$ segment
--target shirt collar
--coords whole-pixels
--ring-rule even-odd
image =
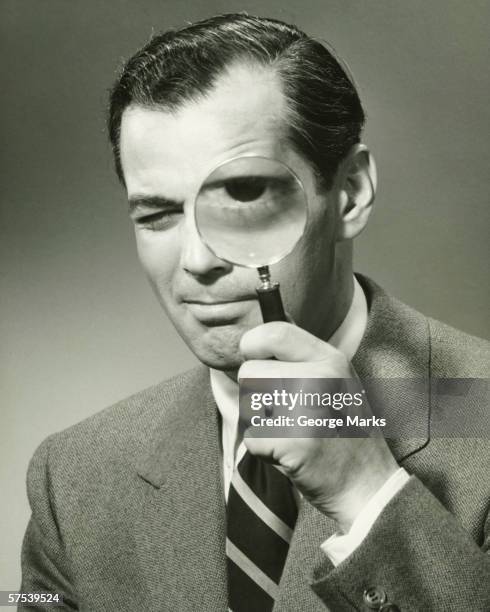
[[[352,360],[360,344],[367,325],[368,313],[367,300],[360,285],[354,275],[353,280],[354,288],[352,301],[346,316],[341,324],[329,339],[329,343],[345,354],[348,359]],[[212,392],[221,416],[224,430],[235,431],[238,423],[238,411],[239,389],[238,384],[221,371],[210,368],[210,379]]]
[[[346,316],[340,325],[327,342],[345,354],[348,360],[351,361],[358,349],[367,326],[368,310],[366,298],[360,285],[354,275],[353,280],[354,288],[352,301]]]

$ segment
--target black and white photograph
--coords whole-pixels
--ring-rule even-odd
[[[0,43],[2,49],[0,237],[1,274],[0,481],[0,609],[107,612],[490,612],[490,202],[488,197],[490,100],[489,52],[490,4],[487,0],[327,0],[323,2],[128,0],[1,0]]]

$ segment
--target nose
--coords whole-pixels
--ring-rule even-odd
[[[203,242],[198,233],[193,215],[186,215],[183,223],[181,226],[181,267],[188,273],[197,277],[214,276],[226,273],[231,270],[232,265],[217,257]]]

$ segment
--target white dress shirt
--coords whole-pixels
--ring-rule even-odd
[[[223,469],[225,498],[227,499],[233,472],[247,450],[242,440],[237,440],[239,409],[239,389],[238,384],[221,371],[210,369],[210,378],[213,395],[222,418],[222,435]],[[336,533],[320,546],[334,565],[338,565],[352,553],[366,536],[372,526],[387,504],[404,485],[409,478],[404,468],[400,468],[385,483],[369,501],[363,510],[356,518],[347,534]],[[344,320],[331,337],[328,342],[343,353],[351,361],[359,346],[367,325],[368,311],[365,295],[355,276],[352,303]]]

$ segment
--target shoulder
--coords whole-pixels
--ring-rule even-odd
[[[433,377],[490,378],[490,342],[463,332],[437,320],[431,318],[427,318],[430,336],[431,372]]]
[[[436,378],[490,378],[490,343],[484,340],[465,333],[439,321],[428,317],[390,295],[368,277],[357,275],[367,298],[369,309],[368,325],[356,359],[370,375],[379,377],[388,376],[409,377],[430,376]]]
[[[205,367],[199,366],[193,369],[141,391],[109,407],[62,431],[52,434],[38,446],[29,464],[27,479],[28,491],[33,491],[43,482],[76,477],[77,482],[84,478],[101,481],[106,479],[108,473],[113,473],[118,470],[124,472],[126,467],[133,466],[151,438],[157,425],[165,427],[165,421],[171,419],[173,414],[177,409],[177,398],[181,398],[184,392],[190,388],[202,385],[207,380],[208,372]]]

